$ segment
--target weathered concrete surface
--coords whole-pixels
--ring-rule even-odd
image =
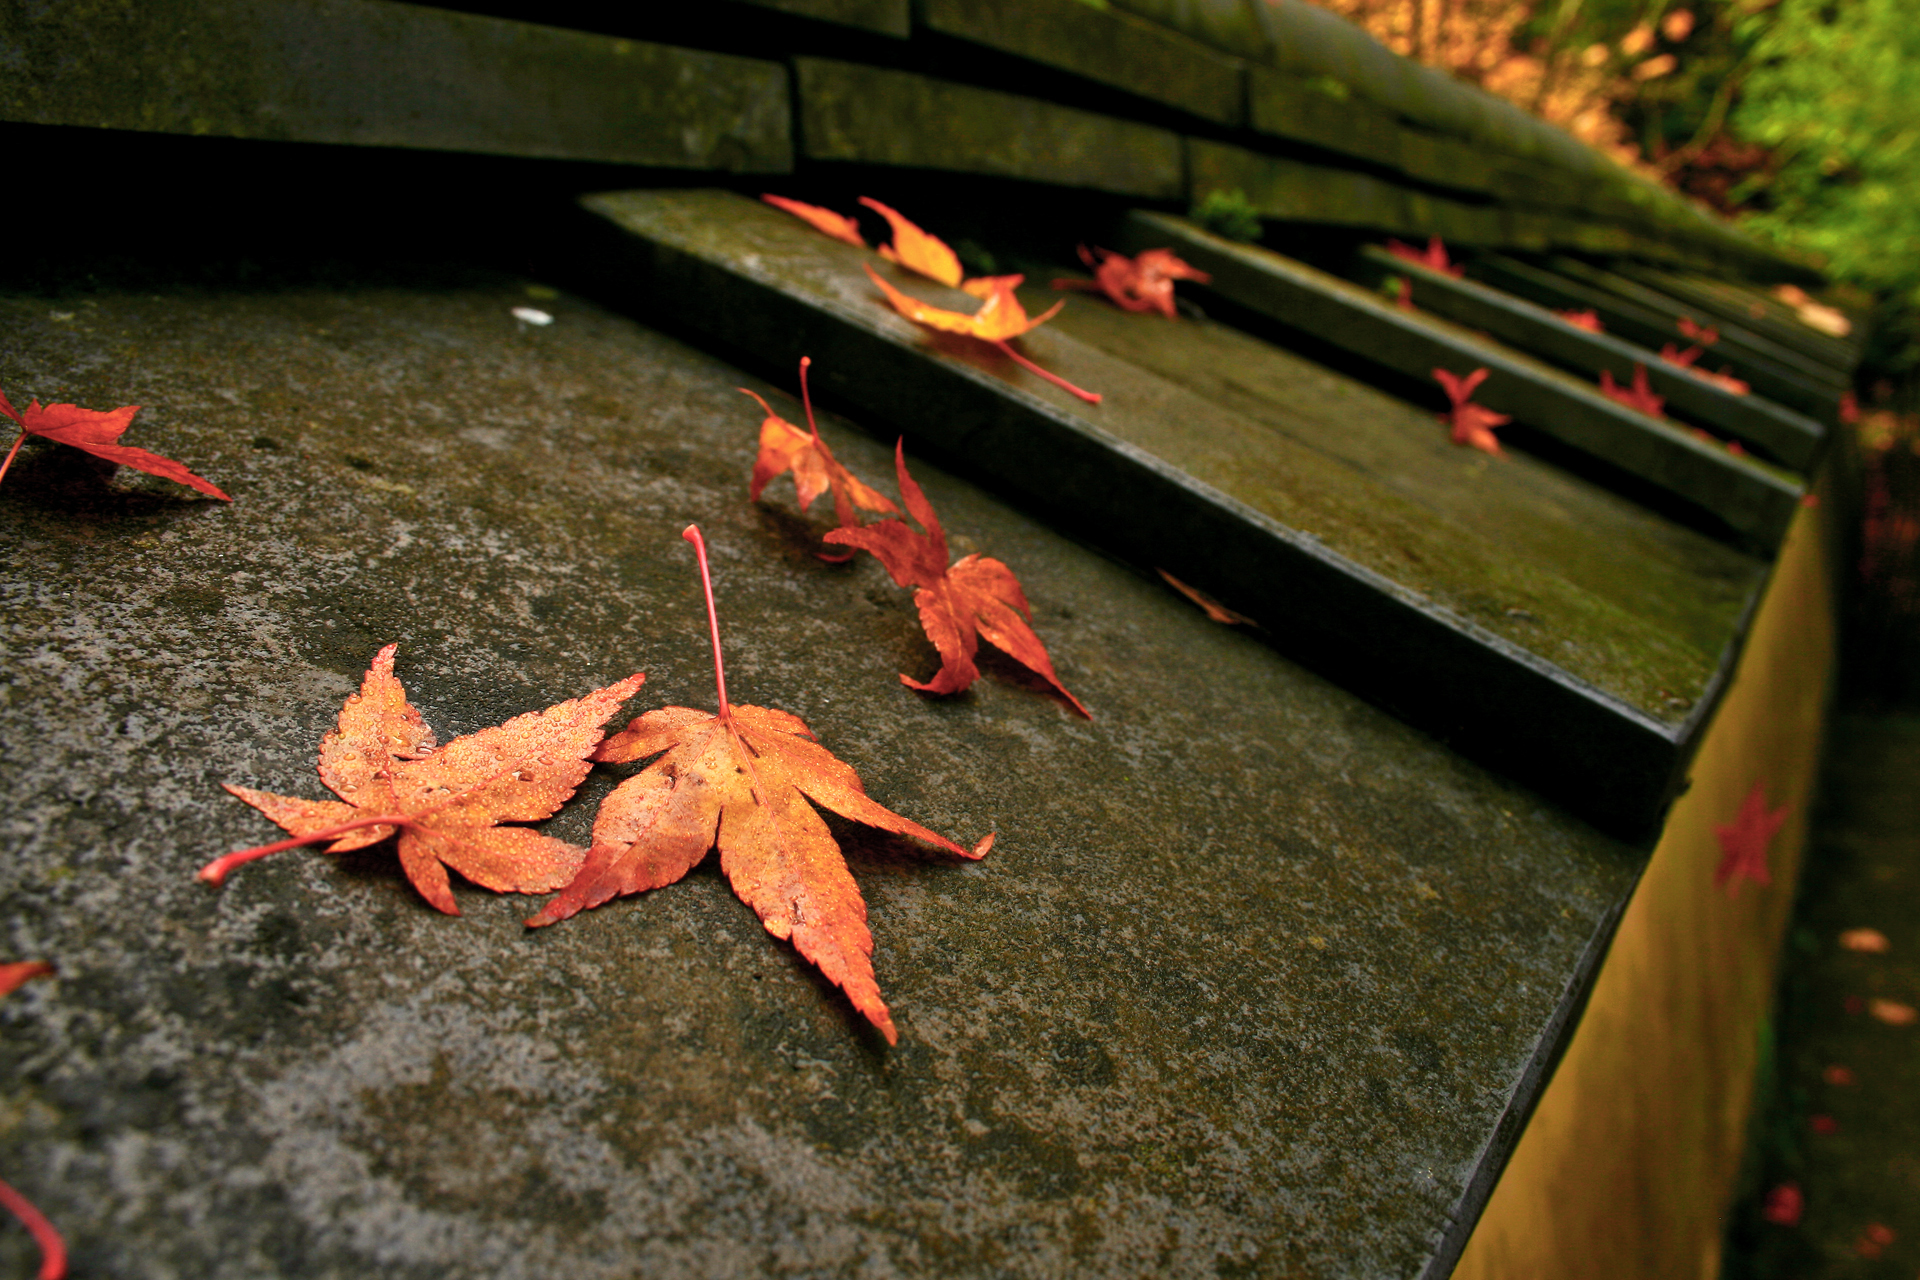
[[[999,669],[962,699],[927,701],[896,681],[933,665],[906,598],[871,561],[824,567],[783,480],[757,508],[744,498],[758,416],[738,370],[564,296],[551,329],[516,326],[519,282],[483,277],[439,284],[117,292],[0,300],[9,395],[144,408],[128,439],[184,460],[235,495],[230,507],[32,443],[0,487],[5,956],[53,958],[63,973],[9,999],[0,1074],[0,1170],[61,1224],[87,1277],[315,1277],[1410,1275],[1430,1256],[1506,1108],[1583,952],[1630,884],[1639,858],[1190,608],[923,463],[915,468],[958,543],[1015,565],[1063,677],[1098,717],[1086,723]],[[634,707],[712,704],[698,587],[679,529],[693,519],[714,545],[733,695],[801,714],[885,804],[962,839],[1000,832],[985,862],[959,867],[861,837],[848,843],[871,909],[880,979],[904,1034],[891,1053],[734,899],[709,862],[684,883],[529,936],[526,901],[461,890],[462,919],[426,909],[384,856],[295,852],[244,869],[220,892],[191,879],[207,856],[275,834],[219,782],[318,795],[314,748],[377,646],[395,639],[412,698],[448,736],[645,669],[651,680]],[[892,445],[826,421],[840,458],[883,483]],[[613,777],[598,775],[548,829],[579,840]],[[21,1234],[0,1230],[0,1268],[27,1269]]]
[[[802,152],[810,159],[925,168],[1015,178],[1154,199],[1179,199],[1186,194],[1180,136],[1165,130],[1031,98],[901,72],[821,59],[796,59]]]
[[[0,9],[0,119],[29,123],[368,146],[392,146],[709,170],[783,173],[793,167],[787,74],[779,64],[375,0],[151,0],[134,6],[104,0],[65,0],[57,5],[10,4]]]

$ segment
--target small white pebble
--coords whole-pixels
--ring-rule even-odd
[[[538,326],[544,326],[552,324],[554,317],[547,312],[535,308],[523,306],[515,306],[510,313],[519,321]]]

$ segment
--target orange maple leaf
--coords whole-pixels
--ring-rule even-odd
[[[982,277],[965,281],[960,287],[984,301],[977,311],[971,315],[935,307],[901,292],[863,263],[864,268],[897,312],[915,323],[989,343],[1024,368],[1089,403],[1101,403],[1102,395],[1086,391],[1045,369],[1015,350],[1007,340],[1028,332],[1052,318],[1065,304],[1062,300],[1037,317],[1029,318],[1014,292],[1025,277],[1021,275]]]
[[[63,1280],[67,1273],[67,1256],[64,1241],[48,1219],[23,1195],[6,1182],[0,1180],[0,1203],[26,1227],[41,1252],[41,1264],[36,1280]],[[30,979],[55,973],[55,966],[43,961],[0,963],[0,995],[9,994]]]
[[[1511,416],[1471,402],[1472,393],[1489,375],[1488,369],[1481,367],[1462,378],[1443,368],[1432,369],[1432,376],[1440,383],[1452,406],[1448,413],[1439,415],[1441,421],[1450,427],[1450,437],[1453,443],[1478,449],[1498,456],[1502,450],[1492,430],[1511,421]]]
[[[1083,717],[1092,715],[1061,683],[1040,640],[1030,628],[1031,608],[1014,574],[999,560],[970,554],[949,567],[947,539],[932,506],[905,468],[902,442],[895,447],[899,487],[908,512],[926,532],[916,532],[902,520],[886,520],[862,527],[834,529],[824,536],[826,541],[872,551],[899,586],[916,586],[915,602],[925,631],[942,658],[942,667],[930,682],[922,683],[903,674],[899,677],[906,686],[936,694],[953,694],[967,689],[979,675],[974,658],[981,637],[1048,681]]]
[[[690,524],[683,534],[696,548],[708,610],[716,673],[717,713],[675,706],[647,712],[600,745],[593,758],[618,764],[666,754],[610,793],[597,814],[592,847],[576,877],[526,925],[533,928],[558,922],[612,898],[674,884],[717,844],[724,874],[773,936],[789,940],[894,1044],[898,1034],[877,986],[864,902],[829,829],[809,801],[855,821],[919,840],[963,857],[980,858],[992,847],[992,834],[968,850],[870,800],[854,770],[819,745],[801,719],[778,710],[728,702],[707,554],[698,529]]]
[[[1258,626],[1253,619],[1221,604],[1205,593],[1185,583],[1164,569],[1157,569],[1158,574],[1180,594],[1199,607],[1210,620],[1226,625]]]
[[[1578,310],[1555,310],[1554,315],[1571,325],[1595,333],[1605,333],[1605,326],[1594,309]]]
[[[0,391],[0,413],[15,421],[22,429],[4,461],[0,461],[1,479],[28,435],[36,435],[54,442],[70,445],[107,460],[182,483],[223,501],[232,501],[224,492],[176,461],[142,449],[115,443],[128,427],[140,406],[124,406],[111,411],[93,411],[71,404],[41,405],[35,398],[24,411],[18,411]]]
[[[225,855],[202,868],[198,877],[217,886],[236,866],[284,849],[331,840],[327,852],[344,852],[374,844],[399,831],[398,854],[404,873],[430,904],[448,914],[460,915],[451,893],[447,868],[488,889],[526,893],[550,892],[572,880],[587,851],[523,827],[496,824],[536,822],[554,814],[590,771],[585,757],[601,742],[603,723],[643,684],[643,675],[461,737],[437,749],[434,736],[392,672],[397,645],[389,644],[375,656],[359,693],[349,696],[334,729],[322,738],[319,755],[320,779],[342,800],[320,801],[282,796],[228,784],[225,789],[292,833],[296,838]]]
[[[823,492],[832,491],[838,523],[843,526],[857,525],[856,508],[882,514],[896,513],[897,505],[856,478],[834,456],[819,435],[810,400],[807,375],[811,359],[803,356],[800,361],[800,386],[810,431],[805,432],[776,414],[762,397],[747,388],[736,388],[759,403],[766,414],[760,429],[760,445],[750,480],[749,501],[758,501],[767,484],[778,475],[791,471],[802,512]],[[829,560],[850,558],[852,552],[840,557],[822,556]]]
[[[854,218],[817,206],[770,194],[762,194],[761,199],[770,205],[797,216],[828,236],[860,248],[867,248]]]
[[[879,247],[879,253],[883,258],[944,284],[955,287],[962,286],[963,271],[957,255],[939,238],[928,233],[890,207],[869,197],[862,196],[859,203],[880,213],[890,224],[893,235],[892,245]]]
[[[1149,249],[1132,258],[1101,248],[1082,245],[1077,248],[1081,259],[1094,271],[1095,279],[1091,282],[1067,278],[1055,279],[1051,284],[1055,290],[1072,289],[1101,291],[1118,306],[1131,312],[1157,311],[1169,319],[1177,319],[1174,297],[1174,281],[1184,279],[1204,284],[1210,282],[1211,275],[1187,264],[1169,249]]]
[[[1650,390],[1645,364],[1636,363],[1631,387],[1623,388],[1616,383],[1610,370],[1602,370],[1599,379],[1600,390],[1611,399],[1626,406],[1655,417],[1663,417],[1664,399]]]
[[[1458,278],[1464,274],[1464,268],[1451,263],[1440,235],[1432,235],[1424,252],[1390,237],[1385,244],[1389,252],[1403,260]]]
[[[1724,887],[1730,897],[1736,893],[1743,878],[1762,886],[1771,884],[1767,858],[1769,846],[1784,823],[1788,813],[1788,807],[1768,811],[1764,783],[1756,782],[1745,798],[1735,819],[1731,824],[1715,826],[1715,834],[1723,854],[1714,876],[1716,886]]]

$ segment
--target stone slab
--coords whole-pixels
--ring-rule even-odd
[[[1861,358],[1861,344],[1853,334],[1844,339],[1827,335],[1801,322],[1792,310],[1769,296],[1729,282],[1681,273],[1661,271],[1630,262],[1615,265],[1616,273],[1709,312],[1714,318],[1738,324],[1780,345],[1814,359],[1843,375],[1851,373]]]
[[[197,276],[0,299],[9,395],[144,406],[128,439],[186,460],[234,494],[227,506],[33,442],[0,486],[6,952],[62,966],[6,1003],[0,1167],[67,1233],[76,1275],[224,1280],[373,1276],[443,1280],[873,1274],[908,1276],[1411,1275],[1462,1234],[1518,1128],[1642,857],[1198,612],[1167,589],[1086,550],[920,458],[913,465],[959,544],[1016,565],[1061,673],[1097,716],[1084,722],[997,668],[962,699],[924,700],[895,678],[932,667],[908,600],[871,561],[826,567],[784,480],[757,506],[744,497],[759,413],[734,387],[755,386],[792,416],[792,398],[732,366],[571,296],[541,296],[551,327],[517,326],[524,281],[474,272],[356,278],[331,268],[324,284],[255,277],[242,289]],[[696,520],[714,545],[733,693],[799,713],[886,804],[954,835],[1000,834],[990,858],[964,867],[849,836],[902,1042],[890,1052],[703,867],[677,886],[526,935],[527,901],[458,888],[462,919],[426,909],[383,854],[292,853],[247,867],[217,892],[191,879],[206,856],[271,837],[271,826],[218,789],[225,780],[317,796],[313,749],[379,644],[400,641],[399,672],[430,723],[449,736],[646,669],[639,708],[712,704],[699,592],[679,529]],[[893,447],[828,414],[821,427],[847,465],[884,484]],[[603,769],[548,829],[578,841],[611,778]],[[28,1271],[24,1233],[0,1232],[0,1267]]]
[[[919,14],[922,28],[1075,74],[1222,125],[1237,126],[1245,120],[1244,64],[1177,33],[1119,11],[1096,8],[1077,0],[923,0]]]
[[[1622,385],[1631,384],[1636,366],[1644,368],[1652,390],[1666,399],[1669,412],[1758,448],[1775,461],[1803,474],[1809,472],[1825,440],[1825,428],[1818,422],[1752,394],[1736,394],[1665,362],[1654,350],[1570,324],[1547,309],[1479,283],[1409,263],[1379,246],[1366,246],[1357,259],[1354,274],[1365,283],[1376,284],[1394,276],[1411,282],[1414,304],[1568,369],[1594,377],[1606,370]],[[1702,359],[1703,367],[1715,366],[1711,348]],[[1687,345],[1677,332],[1667,341]]]
[[[1684,316],[1702,323],[1713,321],[1720,332],[1719,346],[1757,356],[1797,373],[1800,377],[1831,388],[1836,396],[1846,388],[1846,378],[1834,365],[1773,340],[1747,325],[1722,315],[1716,320],[1710,309],[1601,266],[1568,257],[1555,256],[1544,264],[1554,273],[1609,292],[1655,314],[1665,316],[1671,325]]]
[[[8,75],[0,79],[0,119],[29,123],[363,146],[419,148],[705,170],[784,173],[792,166],[787,71],[778,64],[377,0],[162,0],[132,5],[80,0],[51,6],[10,5],[0,11],[0,45],[9,55]]]
[[[1485,281],[1504,292],[1552,309],[1594,310],[1609,332],[1655,350],[1664,343],[1681,339],[1674,316],[1592,285],[1504,255],[1478,254],[1467,265],[1469,277]],[[1723,336],[1712,352],[1715,362],[1725,362],[1734,374],[1748,382],[1757,394],[1808,415],[1832,428],[1837,422],[1839,387],[1829,382],[1813,380],[1800,371],[1745,348]]]
[[[1494,373],[1474,394],[1478,402],[1505,413],[1561,444],[1602,461],[1711,517],[1732,537],[1767,548],[1778,544],[1803,491],[1794,478],[1747,458],[1734,457],[1668,423],[1620,406],[1593,387],[1516,350],[1438,318],[1401,309],[1370,291],[1269,250],[1226,242],[1177,217],[1134,211],[1120,236],[1127,250],[1166,245],[1213,276],[1210,291],[1239,306],[1404,375],[1425,381],[1437,365],[1461,375],[1482,366]]]
[[[903,72],[822,59],[796,58],[802,150],[810,160],[913,167],[1016,178],[1148,198],[1179,198],[1185,194],[1180,137],[1169,131],[1038,100]]]
[[[1489,548],[1540,494],[1492,500],[1507,513],[1480,522],[1455,502],[1410,499],[1411,472],[1460,465],[1460,452],[1433,446],[1442,433],[1420,421],[1425,448],[1386,439],[1412,426],[1407,413],[1367,434],[1385,480],[1370,480],[1336,442],[1304,443],[1152,368],[1049,325],[1020,340],[1032,360],[1107,397],[1092,407],[966,340],[937,341],[892,312],[861,268],[880,259],[817,234],[798,220],[727,192],[646,191],[593,196],[586,204],[605,224],[569,233],[579,276],[632,305],[671,296],[677,321],[778,368],[810,354],[822,392],[842,397],[1062,528],[1142,567],[1174,572],[1260,622],[1282,650],[1550,794],[1606,828],[1638,836],[1657,826],[1693,733],[1710,708],[1720,667],[1762,565],[1706,538],[1668,542],[1627,505],[1546,483],[1616,536],[1602,557],[1637,539],[1651,577],[1677,573],[1686,584],[1649,595],[1708,608],[1692,625],[1630,608],[1637,620],[1618,619],[1578,545],[1535,528],[1511,558],[1449,550],[1449,505],[1460,545]],[[1186,359],[1189,371],[1254,359],[1264,349],[1223,328],[1170,331],[1167,341],[1211,343]],[[1543,593],[1541,631],[1506,611],[1520,591]],[[1505,584],[1498,589],[1432,563],[1460,553]],[[901,276],[900,283],[941,305],[941,290]]]

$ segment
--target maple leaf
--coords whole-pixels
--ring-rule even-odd
[[[1792,1182],[1786,1182],[1773,1187],[1766,1195],[1763,1203],[1762,1214],[1766,1221],[1779,1226],[1792,1227],[1799,1225],[1804,1208],[1804,1196],[1798,1185]]]
[[[1490,374],[1483,366],[1460,378],[1444,368],[1434,368],[1431,375],[1440,383],[1452,406],[1448,413],[1439,415],[1441,421],[1450,427],[1450,437],[1453,443],[1478,449],[1498,456],[1502,450],[1492,430],[1511,421],[1511,416],[1471,402],[1472,393]]]
[[[946,285],[957,287],[962,285],[963,271],[957,255],[942,240],[928,233],[888,206],[863,195],[859,199],[861,204],[879,213],[888,221],[893,233],[892,244],[878,249],[883,258]]]
[[[1064,305],[1064,299],[1037,317],[1030,318],[1013,291],[1025,280],[1022,274],[967,279],[960,287],[983,302],[973,315],[938,308],[902,293],[864,264],[865,270],[897,311],[911,321],[938,330],[985,341],[1033,373],[1089,403],[1101,403],[1102,395],[1084,390],[1034,363],[1011,346],[1008,339],[1020,336],[1052,318]]]
[[[1435,235],[1430,238],[1425,251],[1418,249],[1390,237],[1385,244],[1389,252],[1403,260],[1458,278],[1464,275],[1464,267],[1451,264],[1441,236]]]
[[[1767,858],[1769,845],[1786,820],[1788,807],[1768,812],[1764,783],[1756,782],[1745,798],[1737,816],[1731,824],[1715,826],[1715,832],[1723,854],[1715,873],[1715,886],[1724,886],[1730,897],[1737,892],[1740,880],[1748,879],[1763,887],[1771,883]]]
[[[1581,329],[1596,333],[1605,333],[1605,326],[1594,309],[1579,310],[1567,310],[1556,310],[1554,314],[1567,323]]]
[[[63,1280],[67,1272],[66,1248],[63,1240],[47,1218],[24,1196],[5,1181],[0,1181],[0,1203],[26,1227],[41,1252],[42,1261],[37,1276],[38,1280]],[[43,961],[0,963],[0,996],[9,994],[30,979],[55,973],[55,966]]]
[[[1221,624],[1257,626],[1254,620],[1222,605],[1206,594],[1190,586],[1163,569],[1157,569],[1158,574],[1178,592],[1203,610],[1209,619]]]
[[[1886,953],[1890,948],[1890,943],[1885,934],[1874,928],[1857,928],[1844,931],[1839,935],[1839,944],[1843,949],[1866,953]]]
[[[1390,279],[1395,304],[1398,308],[1410,312],[1418,310],[1414,302],[1411,277],[1395,276]]]
[[[928,499],[906,470],[902,442],[895,447],[899,489],[908,512],[925,532],[916,532],[902,520],[892,519],[857,528],[834,529],[825,536],[825,541],[869,550],[879,559],[897,585],[916,587],[915,602],[924,630],[940,655],[943,664],[932,680],[923,684],[901,673],[902,684],[925,692],[950,695],[967,689],[979,675],[974,659],[981,637],[1048,681],[1082,715],[1091,719],[1090,713],[1061,683],[1041,642],[1030,627],[1031,609],[1017,579],[1003,562],[975,554],[949,565],[946,536]]]
[[[991,833],[969,851],[867,798],[856,772],[817,743],[804,722],[786,712],[728,701],[715,606],[704,541],[692,524],[682,534],[696,549],[709,618],[716,678],[717,713],[672,706],[643,714],[599,746],[595,760],[620,763],[666,754],[610,793],[596,816],[592,847],[575,878],[526,925],[550,925],[616,897],[662,887],[680,880],[717,844],[724,875],[773,936],[791,941],[893,1045],[898,1033],[880,994],[871,961],[873,944],[863,900],[831,833],[812,803],[864,824],[921,841],[963,857],[979,859],[992,847]]]
[[[1646,366],[1636,362],[1632,386],[1627,388],[1620,387],[1615,381],[1610,370],[1602,370],[1599,379],[1600,390],[1611,399],[1626,406],[1655,417],[1663,417],[1664,398],[1653,393],[1648,384]]]
[[[1886,1024],[1901,1026],[1914,1024],[1920,1017],[1920,1012],[1910,1005],[1900,1002],[1878,998],[1868,1001],[1867,1010],[1873,1018]]]
[[[1066,278],[1052,280],[1052,288],[1100,291],[1122,309],[1132,312],[1158,311],[1168,319],[1178,319],[1174,298],[1174,282],[1183,278],[1204,284],[1211,282],[1210,274],[1189,265],[1167,248],[1149,249],[1132,258],[1101,248],[1082,245],[1078,247],[1079,257],[1094,271],[1095,279],[1091,282]]]
[[[447,868],[488,889],[526,893],[550,892],[570,881],[587,851],[523,827],[497,824],[536,822],[551,816],[571,796],[591,768],[585,759],[602,738],[602,724],[644,683],[641,675],[437,746],[434,736],[392,672],[397,645],[389,644],[375,656],[359,692],[348,697],[336,725],[320,742],[320,778],[341,800],[319,801],[277,795],[228,784],[225,789],[292,833],[295,838],[226,855],[202,867],[198,877],[217,886],[236,866],[281,850],[330,840],[329,853],[364,848],[399,832],[397,853],[407,878],[429,903],[447,914],[460,915],[451,893]]]
[[[0,479],[4,476],[28,434],[78,448],[96,456],[181,483],[223,501],[232,501],[227,494],[177,461],[138,448],[115,443],[127,429],[140,406],[125,406],[109,411],[88,410],[72,404],[54,404],[43,406],[35,398],[24,411],[17,410],[0,390],[0,412],[22,428],[4,461],[0,461]]]
[[[763,193],[761,199],[766,203],[796,216],[830,237],[863,249],[867,247],[855,219],[821,207],[779,196]]]
[[[791,471],[801,511],[805,512],[821,493],[831,490],[839,525],[857,525],[856,508],[882,514],[897,513],[898,507],[889,499],[861,482],[836,460],[818,432],[810,400],[807,376],[811,357],[801,357],[799,379],[809,430],[805,432],[776,414],[762,397],[747,388],[736,388],[759,403],[767,415],[761,424],[759,450],[750,478],[749,501],[758,501],[767,484],[778,475]],[[821,554],[823,559],[842,562],[854,553],[837,556]]]
[[[1718,342],[1720,335],[1717,328],[1699,325],[1689,316],[1682,315],[1677,321],[1677,328],[1683,337],[1702,346],[1709,346]]]

